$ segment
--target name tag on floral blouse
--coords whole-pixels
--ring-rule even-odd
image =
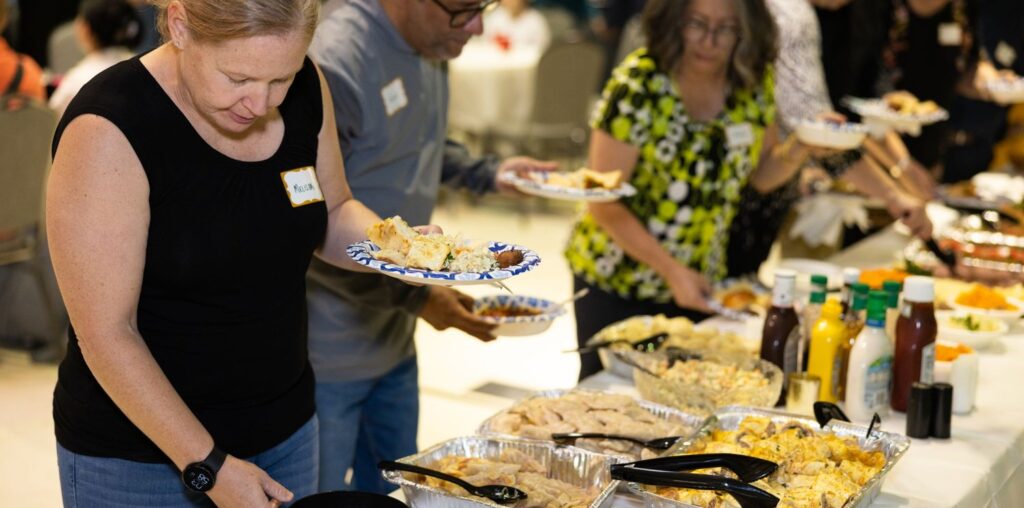
[[[1012,67],[1016,60],[1017,54],[1015,49],[1004,41],[1001,41],[995,51],[995,59],[1001,64],[1006,67]]]
[[[748,123],[733,124],[726,127],[726,140],[728,149],[734,149],[748,147],[754,144],[754,134],[753,127]]]
[[[963,40],[963,31],[961,26],[956,23],[942,23],[938,29],[938,38],[940,45],[947,46],[958,46],[962,44]]]
[[[282,172],[281,176],[283,184],[290,201],[293,208],[324,201],[324,198],[313,166],[305,167]]]

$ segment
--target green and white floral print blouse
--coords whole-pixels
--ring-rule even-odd
[[[630,182],[639,192],[621,202],[646,225],[648,230],[675,259],[716,281],[726,275],[726,252],[730,225],[735,215],[741,192],[758,163],[766,128],[774,121],[773,74],[769,69],[760,87],[753,90],[735,90],[727,99],[723,112],[710,122],[698,122],[689,118],[672,79],[643,48],[628,56],[614,71],[595,110],[590,126],[640,149],[640,154]],[[625,255],[623,251],[587,212],[575,225],[566,253],[572,271],[589,283],[628,299],[668,302],[673,298],[667,284],[652,268]]]

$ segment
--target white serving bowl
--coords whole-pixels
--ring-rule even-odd
[[[474,312],[478,313],[493,308],[524,308],[541,312],[536,315],[512,317],[481,317],[486,321],[497,324],[497,327],[491,332],[496,336],[530,336],[539,334],[547,330],[555,319],[566,312],[564,306],[556,308],[556,303],[545,299],[527,296],[499,294],[477,298],[474,302]]]
[[[795,127],[795,134],[802,143],[813,146],[842,150],[851,150],[860,146],[866,137],[869,131],[868,127],[858,123],[839,123],[816,120],[806,120],[798,123]]]
[[[961,343],[975,350],[981,350],[990,346],[995,341],[1007,333],[1010,327],[1003,319],[984,315],[978,312],[957,310],[958,311],[936,311],[936,318],[938,329],[938,339],[946,341]],[[971,314],[980,320],[989,322],[996,328],[992,331],[970,331],[950,324],[950,319],[956,317],[963,317]]]
[[[1024,313],[1024,302],[1011,298],[1007,297],[1007,302],[1016,307],[1016,310],[1003,310],[981,309],[960,304],[956,302],[956,295],[951,295],[947,302],[954,310],[971,313],[998,319],[1003,321],[1009,327],[1013,327]]]

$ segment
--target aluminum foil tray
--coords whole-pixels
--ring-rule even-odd
[[[575,447],[557,447],[552,444],[536,441],[513,440],[483,437],[463,437],[446,441],[414,455],[400,459],[398,461],[428,467],[445,457],[455,455],[476,458],[498,458],[503,451],[511,449],[520,451],[539,461],[548,471],[548,477],[584,488],[597,487],[601,492],[588,508],[597,508],[609,506],[614,492],[621,482],[610,478],[610,465],[625,461],[616,457],[594,453]],[[405,477],[412,474],[386,470],[383,475],[386,480],[400,486],[407,501],[412,508],[477,508],[482,507],[505,508],[522,506],[522,502],[512,505],[500,505],[486,499],[468,495],[463,497],[409,480]]]
[[[597,395],[606,395],[614,393],[593,390],[576,389],[572,390],[550,390],[537,392],[517,402],[508,408],[499,412],[484,421],[477,430],[477,434],[485,436],[515,440],[536,441],[532,439],[514,435],[504,434],[493,429],[493,424],[497,418],[530,400],[541,398],[546,399],[555,399],[571,393],[591,393]],[[688,413],[649,401],[637,398],[633,398],[639,406],[659,418],[684,425],[691,432],[696,432],[705,422],[706,418]],[[606,453],[581,443],[579,447],[595,453],[606,454]],[[637,461],[638,457],[622,456],[629,459]]]
[[[879,450],[886,456],[886,465],[842,508],[868,508],[879,495],[884,479],[908,449],[911,441],[904,435],[874,430],[870,438],[866,437],[868,426],[838,421],[832,421],[819,431],[843,437],[851,436],[856,437],[859,445],[866,450]],[[690,438],[676,444],[665,455],[682,454],[694,446],[699,439],[717,429],[732,430],[736,429],[744,418],[751,416],[759,416],[768,417],[779,426],[793,421],[812,429],[820,428],[815,418],[780,411],[739,406],[729,406],[719,409],[713,416],[707,420],[700,430]],[[628,490],[642,497],[647,508],[695,508],[691,505],[666,498],[643,489],[639,484],[629,483]]]

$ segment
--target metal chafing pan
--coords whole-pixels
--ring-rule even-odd
[[[559,480],[582,488],[596,488],[601,492],[588,508],[598,508],[610,505],[612,494],[619,485],[619,481],[611,479],[609,469],[611,464],[624,462],[621,458],[594,453],[575,447],[558,447],[552,444],[536,441],[514,440],[483,437],[463,437],[446,441],[414,455],[400,459],[398,461],[426,467],[430,467],[445,456],[459,456],[477,458],[498,458],[503,451],[511,449],[521,451],[542,464],[548,470],[548,478]],[[412,508],[477,508],[482,507],[505,508],[521,505],[500,505],[483,498],[467,495],[463,497],[410,480],[406,476],[415,476],[395,471],[383,471],[385,480],[400,486],[407,501]]]
[[[535,393],[519,401],[485,420],[477,430],[477,434],[505,439],[535,441],[530,438],[498,432],[494,428],[495,421],[501,416],[533,399],[556,399],[571,393],[578,393],[600,395],[618,395],[611,392],[605,392],[593,390],[574,389],[572,390],[548,390]],[[690,414],[676,409],[638,398],[632,398],[638,405],[658,418],[682,425],[687,429],[685,436],[695,432],[702,426],[707,418]],[[580,440],[576,446],[595,453],[614,455],[602,451],[593,445],[593,440]],[[634,457],[627,455],[621,455],[626,458],[635,460],[640,457]]]
[[[866,437],[868,426],[832,420],[822,429],[814,418],[780,411],[740,406],[729,406],[720,409],[704,423],[700,430],[690,438],[680,442],[667,452],[666,455],[682,454],[693,447],[698,440],[716,430],[735,430],[745,417],[760,416],[769,418],[778,425],[795,422],[823,433],[829,433],[844,437],[856,437],[859,446],[864,449],[881,451],[886,457],[886,465],[842,508],[867,508],[879,496],[884,479],[910,446],[910,439],[902,435],[877,430],[873,430],[870,437]],[[639,484],[629,483],[629,490],[641,496],[647,508],[692,508],[692,505],[669,499],[643,489]]]

